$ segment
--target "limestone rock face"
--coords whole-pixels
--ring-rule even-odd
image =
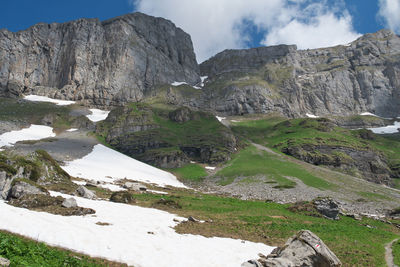
[[[200,66],[202,76],[209,76],[203,94],[207,108],[229,115],[237,115],[249,113],[261,113],[278,112],[290,117],[298,117],[310,113],[321,116],[326,115],[344,115],[357,114],[368,111],[384,117],[396,117],[400,115],[400,37],[389,30],[382,30],[372,34],[367,34],[349,44],[326,48],[307,50],[297,50],[295,46],[281,46],[257,48],[245,50],[226,50],[204,62]]]
[[[179,81],[194,84],[200,82],[198,65],[195,56],[190,36],[171,22],[161,18],[157,18],[138,13],[132,13],[101,22],[97,19],[82,19],[60,24],[56,23],[48,24],[41,23],[33,26],[26,30],[14,33],[4,29],[0,30],[0,95],[11,96],[32,93],[63,99],[80,100],[92,105],[117,105],[130,101],[136,101],[141,100],[145,91],[156,84],[169,84],[175,81]]]

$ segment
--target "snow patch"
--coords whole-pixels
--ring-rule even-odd
[[[178,82],[176,81],[170,84],[173,86],[178,86],[183,85],[187,85],[187,83],[185,82]]]
[[[397,133],[400,131],[398,130],[400,127],[400,122],[396,121],[393,125],[389,125],[384,127],[372,128],[367,128],[376,134],[388,134]]]
[[[222,117],[216,116],[216,117],[219,122],[223,122],[221,121],[226,119],[226,117]]]
[[[306,116],[309,118],[318,118],[320,117],[309,113],[306,113]]]
[[[63,100],[49,98],[49,97],[34,95],[28,95],[24,97],[25,100],[39,102],[49,102],[54,103],[57,105],[62,106],[67,105],[71,105],[77,102],[73,101]]]
[[[156,194],[168,195],[168,193],[163,191],[153,190],[146,190],[146,192],[148,192]]]
[[[156,168],[141,162],[100,144],[93,147],[93,149],[91,153],[80,159],[68,162],[66,162],[66,166],[61,166],[64,170],[72,176],[97,181],[102,181],[110,183],[116,180],[124,178],[148,183],[153,183],[162,186],[168,185],[178,187],[185,187],[182,183],[177,180],[176,177],[169,173]]]
[[[69,132],[73,132],[79,130],[76,128],[72,128],[65,131]]]
[[[93,113],[89,115],[86,115],[87,118],[93,122],[96,122],[101,121],[106,119],[110,111],[106,111],[98,109],[88,109]]]
[[[269,254],[274,248],[261,243],[256,243],[227,238],[207,238],[202,236],[186,234],[182,235],[175,232],[173,228],[177,223],[172,220],[178,216],[160,210],[98,200],[90,200],[74,196],[79,206],[94,209],[97,216],[67,216],[55,215],[43,212],[38,212],[12,206],[0,200],[0,229],[19,234],[53,246],[57,246],[83,253],[95,257],[100,257],[134,266],[159,267],[182,266],[200,267],[207,266],[217,266],[224,267],[239,266],[248,259],[258,258],[258,253]],[[51,192],[54,197],[60,195],[67,198],[72,196]],[[105,226],[97,225],[97,221],[111,224]],[[183,222],[182,216],[177,219]]]
[[[206,166],[205,169],[211,170],[215,170],[216,168],[217,167]]]
[[[360,115],[365,116],[369,116],[380,117],[372,113],[368,112],[362,112],[364,113],[360,113]]]
[[[13,146],[16,142],[20,141],[31,140],[39,140],[44,138],[53,137],[57,135],[53,132],[53,128],[48,126],[38,125],[32,125],[28,128],[26,128],[19,130],[3,133],[0,137],[0,147],[7,146]]]

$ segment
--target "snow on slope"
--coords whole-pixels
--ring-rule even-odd
[[[318,118],[320,117],[313,114],[306,113],[306,116],[309,118]]]
[[[15,144],[15,143],[19,141],[30,140],[39,140],[44,138],[53,137],[55,136],[55,133],[53,133],[53,128],[48,126],[38,125],[32,125],[28,128],[26,128],[19,130],[14,131],[3,133],[5,134],[0,135],[0,147],[7,146],[11,146]]]
[[[239,266],[245,261],[258,257],[257,253],[269,254],[273,248],[261,243],[256,243],[226,238],[207,238],[196,235],[178,235],[173,228],[177,223],[172,220],[178,216],[159,210],[110,202],[90,200],[76,197],[78,205],[96,210],[96,216],[89,215],[85,216],[70,216],[66,217],[14,207],[0,200],[0,229],[16,233],[53,245],[69,249],[93,256],[143,267],[168,267],[172,266],[193,267],[225,267]],[[110,223],[112,225],[104,226],[96,225],[96,222]],[[52,192],[52,195],[70,196]]]
[[[70,105],[75,103],[75,101],[70,101],[64,100],[54,99],[47,97],[35,95],[28,95],[24,97],[24,99],[29,101],[44,102],[49,102],[54,103],[61,106],[66,105]]]
[[[96,122],[101,121],[106,119],[110,111],[106,111],[98,109],[88,109],[93,113],[85,116],[91,121]]]
[[[400,122],[396,121],[393,125],[389,125],[384,127],[372,128],[367,128],[377,134],[386,134],[397,133],[400,131],[398,130],[400,127]]]
[[[148,183],[154,183],[162,186],[169,185],[177,187],[185,187],[182,183],[177,180],[176,177],[169,173],[156,168],[136,160],[123,154],[99,144],[93,147],[93,151],[84,157],[70,162],[66,162],[66,166],[62,166],[63,169],[72,176],[78,177],[91,180],[108,182],[112,182],[116,180],[125,178]]]

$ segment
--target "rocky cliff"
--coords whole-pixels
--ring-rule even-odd
[[[364,35],[350,44],[311,50],[297,50],[295,46],[288,46],[284,45],[243,50],[225,50],[200,65],[201,73],[210,77],[203,92],[207,108],[226,114],[264,113],[275,111],[290,117],[304,116],[307,112],[318,115],[348,115],[368,111],[384,117],[395,117],[400,115],[400,37],[388,30],[382,30],[376,33]]]
[[[138,13],[125,15],[101,22],[97,19],[81,19],[61,24],[55,23],[49,24],[41,23],[33,26],[26,30],[14,33],[4,29],[0,30],[0,95],[7,96],[17,96],[23,93],[32,93],[67,99],[82,100],[88,104],[97,105],[119,105],[131,100],[136,101],[140,100],[147,89],[157,84],[169,84],[175,81],[186,82],[190,84],[195,84],[200,81],[199,72],[190,36],[171,22],[161,18],[157,18]]]

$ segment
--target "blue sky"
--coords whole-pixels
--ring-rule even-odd
[[[348,42],[365,33],[374,32],[383,28],[391,28],[399,34],[400,28],[400,0],[189,0],[45,0],[3,0],[0,12],[0,28],[6,28],[12,31],[23,30],[38,22],[64,22],[83,17],[92,18],[98,18],[102,20],[138,10],[148,14],[167,18],[191,34],[199,62],[226,48],[241,48],[282,43],[297,44],[299,48],[310,48],[328,46]]]

